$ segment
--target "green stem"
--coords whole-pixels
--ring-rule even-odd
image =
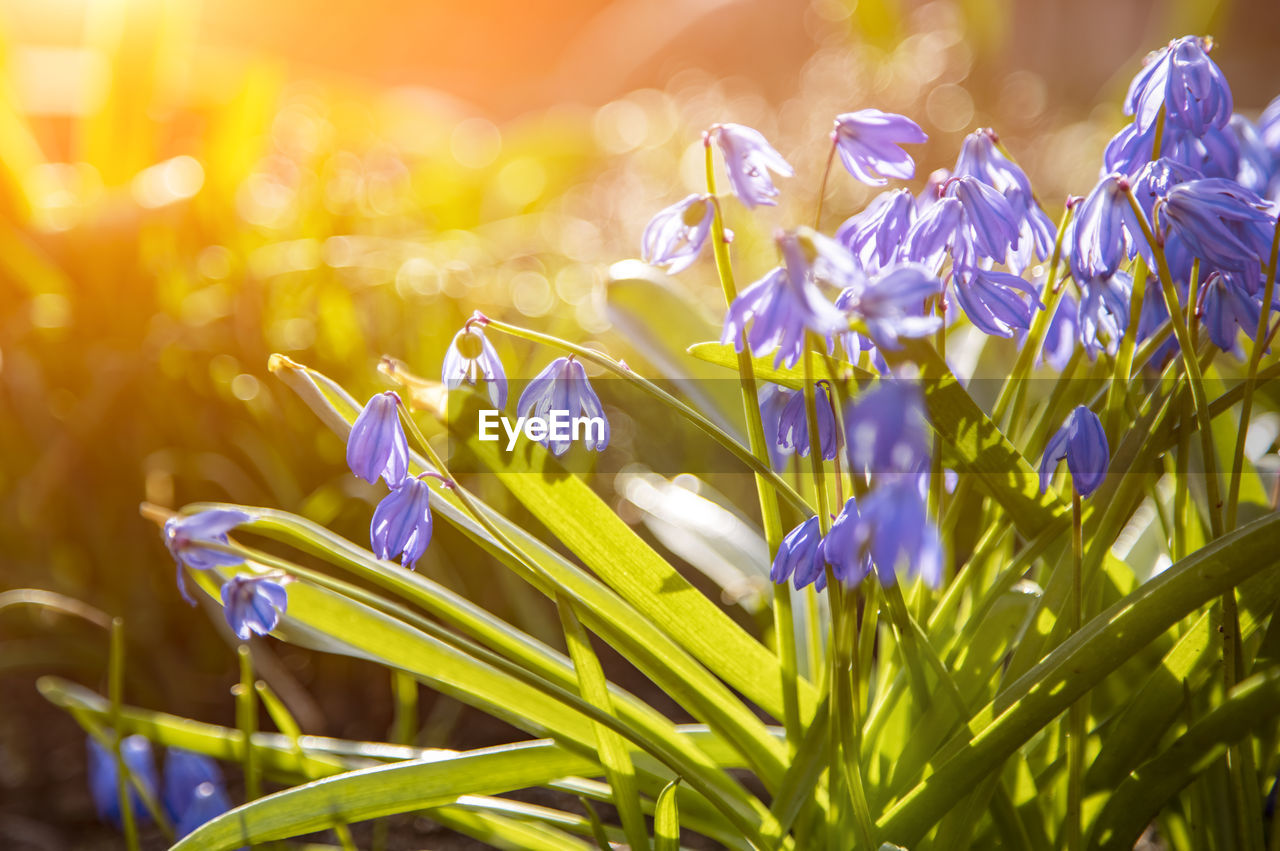
[[[136,820],[128,785],[131,773],[123,757],[121,746],[123,735],[120,722],[123,699],[124,668],[125,664],[124,625],[122,618],[117,617],[112,619],[110,626],[110,643],[108,681],[112,734],[112,750],[116,765],[116,790],[127,848],[131,851],[137,851],[140,847]]]
[[[832,170],[833,162],[837,150],[836,135],[833,131],[831,135],[831,145],[822,176],[818,193],[817,204],[814,226],[814,230],[820,230],[823,210],[829,176]]]
[[[1084,743],[1086,722],[1083,696],[1068,709],[1068,791],[1066,825],[1067,837],[1067,848],[1071,851],[1083,851],[1082,814]],[[1073,515],[1072,542],[1071,634],[1078,632],[1083,624],[1083,550],[1081,498],[1072,481],[1072,502]]]
[[[254,673],[250,649],[245,643],[236,647],[239,661],[240,681],[235,691],[237,724],[242,736],[242,760],[247,801],[253,801],[260,797],[261,791],[260,771],[252,739],[257,731],[257,693],[254,687]]]

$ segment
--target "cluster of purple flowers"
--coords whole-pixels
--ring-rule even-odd
[[[166,815],[174,825],[177,838],[182,838],[206,822],[230,810],[231,805],[221,771],[217,763],[209,757],[177,748],[169,748],[164,761],[163,785],[161,789],[151,744],[147,738],[134,734],[121,740],[121,756],[129,772],[162,806]],[[90,735],[87,739],[89,788],[97,813],[101,819],[119,828],[123,820],[118,792],[118,767],[114,754]],[[139,822],[146,823],[151,818],[136,789],[129,787],[130,805]]]
[[[249,513],[235,509],[212,509],[189,516],[175,516],[166,521],[163,531],[164,541],[175,561],[177,585],[185,600],[192,605],[196,604],[186,587],[183,566],[197,570],[209,570],[243,564],[245,559],[235,554],[208,548],[208,544],[228,545],[228,532],[253,519]],[[221,591],[226,622],[241,640],[248,640],[253,634],[266,635],[276,627],[280,616],[287,608],[286,578],[277,573],[265,574],[237,574],[224,582]]]

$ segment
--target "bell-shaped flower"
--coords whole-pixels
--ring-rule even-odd
[[[1276,164],[1272,153],[1268,148],[1259,127],[1243,116],[1236,114],[1231,117],[1228,129],[1235,142],[1239,155],[1234,177],[1240,185],[1260,196],[1265,195],[1271,183]]]
[[[792,453],[791,449],[782,445],[778,439],[781,415],[797,392],[768,381],[758,383],[758,401],[760,408],[764,437],[769,450],[772,468],[780,472],[785,466],[786,460]]]
[[[89,788],[99,818],[118,828],[123,824],[118,788],[118,764],[112,751],[91,736],[87,736]],[[129,773],[153,796],[157,793],[158,779],[151,744],[144,736],[135,734],[122,738],[120,745],[121,756]],[[138,823],[148,823],[151,817],[131,781],[127,786],[130,806]]]
[[[224,616],[229,626],[242,641],[246,641],[253,635],[267,635],[277,626],[280,616],[287,608],[287,593],[282,582],[267,576],[237,574],[222,585],[221,594],[224,606]]]
[[[505,371],[495,349],[483,332],[483,326],[488,320],[477,312],[454,337],[445,355],[442,366],[442,381],[451,391],[465,382],[474,386],[482,378],[485,382],[488,395],[494,406],[500,409],[505,406],[508,392],[508,384]],[[400,445],[404,445],[405,472],[401,473],[400,479],[407,473],[407,443],[403,443],[403,432],[399,431],[401,443],[394,445],[394,451],[398,454]],[[394,443],[396,432],[385,429],[381,437],[389,437]],[[395,428],[400,426],[398,417],[393,417]],[[394,482],[388,479],[388,484],[393,486]]]
[[[198,785],[192,792],[190,803],[181,816],[175,823],[175,833],[177,838],[185,837],[207,822],[229,811],[232,807],[224,787],[209,782],[205,782]]]
[[[1261,292],[1251,292],[1241,275],[1237,273],[1213,272],[1201,287],[1199,310],[1203,326],[1211,341],[1224,351],[1236,351],[1238,333],[1242,329],[1251,340],[1256,333],[1262,306]]]
[[[169,819],[174,822],[179,821],[190,806],[196,789],[202,784],[207,783],[220,788],[225,788],[223,775],[217,762],[210,757],[172,746],[167,751],[165,758],[163,788],[161,802]]]
[[[227,535],[230,530],[253,519],[248,513],[234,509],[211,509],[191,515],[170,517],[165,523],[162,534],[165,544],[175,561],[177,569],[176,580],[181,594],[190,605],[196,604],[186,587],[182,569],[184,565],[197,570],[207,570],[244,563],[241,556],[205,547],[209,543],[225,545],[229,543]]]
[[[960,203],[964,213],[964,234],[979,256],[1003,263],[1011,250],[1016,248],[1020,239],[1020,232],[1016,224],[1016,217],[1005,196],[990,186],[972,177],[962,176],[949,178],[944,189],[948,196],[956,198]]]
[[[1209,127],[1221,128],[1226,126],[1233,109],[1230,87],[1220,69],[1208,56],[1213,41],[1190,36],[1170,41],[1168,46],[1148,56],[1143,68],[1130,84],[1125,103],[1125,115],[1132,115],[1139,130],[1146,131],[1154,125],[1162,107],[1165,111],[1166,126],[1172,125],[1199,134]]]
[[[1176,185],[1205,177],[1198,169],[1166,157],[1162,157],[1146,163],[1140,168],[1132,181],[1132,190],[1149,221],[1153,220],[1155,206],[1158,200],[1165,196]],[[1140,230],[1132,234],[1135,240],[1142,238]]]
[[[714,209],[708,195],[692,194],[656,214],[645,228],[642,238],[642,257],[646,262],[666,268],[668,273],[674,275],[688,268],[696,259],[707,239],[711,229]]]
[[[1143,238],[1141,226],[1127,196],[1130,183],[1124,175],[1112,174],[1102,179],[1081,204],[1077,206],[1071,227],[1069,252],[1072,274],[1078,282],[1097,277],[1107,278],[1113,275],[1124,261],[1133,256],[1133,250]]]
[[[980,128],[967,136],[962,143],[953,174],[957,176],[973,177],[995,189],[1007,197],[1010,192],[1018,192],[1029,199],[1033,194],[1031,184],[1025,172],[1002,152],[998,145],[998,137],[994,130],[989,128]]]
[[[836,232],[835,240],[847,247],[866,269],[888,267],[901,250],[905,239],[916,217],[915,198],[905,188],[883,192],[871,201],[863,211],[847,219]]]
[[[779,416],[777,429],[775,433],[778,445],[784,449],[793,451],[801,457],[808,457],[811,448],[805,393],[795,392]],[[838,450],[836,419],[825,381],[819,381],[815,391],[815,407],[821,453],[821,457],[826,460],[834,460]]]
[[[738,124],[715,124],[709,132],[721,150],[731,189],[738,198],[749,207],[761,205],[774,205],[778,191],[770,176],[770,171],[786,177],[792,176],[794,172],[791,166],[768,142],[757,130]]]
[[[859,544],[856,533],[859,516],[856,500],[851,496],[836,517],[821,546],[821,555],[824,562],[831,567],[834,576],[849,586],[857,585],[871,572],[872,566],[870,556]]]
[[[905,260],[918,263],[935,272],[940,269],[947,252],[955,242],[957,235],[964,224],[964,208],[960,201],[953,197],[944,197],[936,200],[920,211],[905,240],[900,257]]]
[[[408,473],[408,449],[407,440],[399,418],[400,399],[394,391],[385,391],[372,397],[364,407],[352,426],[347,440],[346,457],[348,466],[356,476],[372,484],[381,476],[388,486],[394,489]]]
[[[1133,281],[1127,272],[1118,272],[1110,277],[1091,278],[1079,283],[1083,295],[1077,310],[1076,322],[1080,340],[1091,358],[1096,358],[1098,352],[1104,350],[1110,355],[1114,355],[1128,324],[1130,295]]]
[[[1074,353],[1079,331],[1077,302],[1070,293],[1063,293],[1047,329],[1040,352],[1037,358],[1037,364],[1046,363],[1059,372],[1063,370]]]
[[[1161,218],[1169,234],[1181,238],[1193,254],[1215,268],[1242,271],[1251,266],[1256,267],[1268,257],[1276,223],[1266,202],[1234,181],[1222,178],[1206,178],[1180,183],[1169,190],[1160,206]]]
[[[402,565],[411,570],[426,551],[432,534],[432,519],[429,487],[424,477],[407,477],[380,502],[375,509],[371,524],[371,541],[373,552],[381,559],[390,559],[400,554]]]
[[[791,530],[784,538],[772,563],[770,578],[775,584],[782,584],[791,578],[797,590],[815,581],[822,575],[824,565],[821,548],[822,538],[819,517],[809,518]]]
[[[953,275],[954,286],[952,291],[957,302],[975,327],[992,336],[1011,337],[1019,330],[1029,330],[1033,310],[1041,306],[1035,287],[1020,276],[1011,273],[984,269],[979,266],[955,268]],[[1018,293],[1031,295],[1030,302]]]
[[[538,441],[558,457],[566,453],[581,430],[584,445],[587,449],[599,452],[607,448],[610,437],[610,428],[602,405],[590,383],[582,364],[573,357],[569,356],[556,359],[528,384],[517,404],[518,416],[543,418],[548,420],[547,436]]]
[[[1059,462],[1065,458],[1071,475],[1074,489],[1082,497],[1089,497],[1104,481],[1110,461],[1108,441],[1100,419],[1087,406],[1079,405],[1069,414],[1062,428],[1048,441],[1040,466],[1040,492],[1045,492]]]
[[[929,515],[914,474],[881,475],[860,502],[853,530],[853,538],[859,551],[870,556],[881,584],[887,587],[895,584],[899,569],[907,576],[919,575],[931,589],[938,587],[942,580],[942,543],[938,528]]]
[[[836,116],[832,139],[843,165],[857,179],[870,185],[884,185],[888,177],[908,179],[914,176],[915,167],[913,159],[899,146],[903,144],[917,144],[926,142],[928,137],[915,122],[901,115],[886,113],[876,109],[859,110]]]
[[[852,469],[869,471],[874,474],[916,472],[930,455],[930,445],[920,389],[914,382],[903,379],[884,379],[852,401],[845,413],[846,444]]]

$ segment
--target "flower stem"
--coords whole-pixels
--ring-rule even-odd
[[[257,731],[257,693],[254,687],[254,673],[251,653],[247,644],[241,644],[236,648],[239,661],[240,681],[235,690],[237,723],[242,737],[243,750],[241,754],[245,781],[245,793],[247,802],[255,800],[261,795],[261,780],[256,751],[252,740]]]
[[[1071,705],[1068,711],[1068,768],[1068,791],[1066,825],[1068,851],[1083,851],[1082,822],[1082,807],[1084,742],[1086,723],[1084,697]],[[1077,632],[1083,624],[1083,582],[1082,573],[1083,557],[1082,512],[1081,499],[1072,482],[1073,497],[1072,502],[1073,516],[1072,541],[1071,634]]]
[[[116,765],[116,789],[127,849],[135,851],[140,848],[137,825],[128,786],[131,773],[123,757],[121,744],[124,737],[121,725],[125,656],[124,633],[124,623],[122,618],[117,617],[112,619],[110,626],[110,640],[108,680],[112,734],[112,750]]]
[[[836,142],[836,135],[833,131],[831,135],[831,145],[819,187],[814,225],[814,230],[820,230],[824,204],[829,176],[831,172],[837,147]]]

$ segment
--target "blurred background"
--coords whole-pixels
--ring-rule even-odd
[[[0,0],[0,590],[30,586],[63,592],[128,621],[130,702],[214,722],[232,723],[233,642],[215,611],[194,617],[175,592],[171,559],[137,505],[226,500],[294,510],[362,541],[376,494],[345,471],[341,445],[265,368],[277,351],[327,372],[362,398],[383,387],[374,368],[384,352],[433,378],[451,336],[474,308],[608,348],[648,374],[663,374],[684,345],[713,337],[724,306],[710,263],[698,264],[675,283],[613,263],[634,257],[648,217],[701,185],[700,131],[719,120],[758,127],[797,168],[777,209],[728,208],[743,282],[771,266],[768,234],[778,225],[811,219],[834,114],[870,106],[912,115],[932,137],[916,154],[920,177],[952,163],[964,133],[991,125],[1031,175],[1045,209],[1056,219],[1065,196],[1091,188],[1104,142],[1121,126],[1120,98],[1146,52],[1181,34],[1211,34],[1240,111],[1254,116],[1280,89],[1280,6],[1269,0],[1045,0],[565,0],[552,4],[489,0],[367,0],[351,3],[149,0]],[[0,845],[7,848],[115,847],[119,839],[95,820],[84,783],[84,737],[32,687],[38,674],[58,673],[102,689],[106,641],[91,625],[26,609],[0,609]],[[391,696],[384,674],[359,663],[258,641],[257,662],[310,733],[379,739],[391,721]],[[442,525],[420,569],[555,644],[554,613]],[[616,439],[593,478],[602,493],[679,563],[698,560],[680,549],[682,530],[647,515],[642,489],[615,486],[650,452],[698,452],[698,447],[644,446],[644,411],[613,409]],[[425,692],[423,744],[468,748],[514,738],[515,732]],[[831,229],[869,196],[842,173],[833,175],[824,228]],[[503,343],[500,350],[513,375],[531,376],[551,355]],[[723,502],[751,508],[745,484],[725,476]],[[754,623],[749,592],[725,596],[743,623]],[[641,693],[649,686],[616,659],[616,677]],[[732,583],[699,577],[711,594]]]

